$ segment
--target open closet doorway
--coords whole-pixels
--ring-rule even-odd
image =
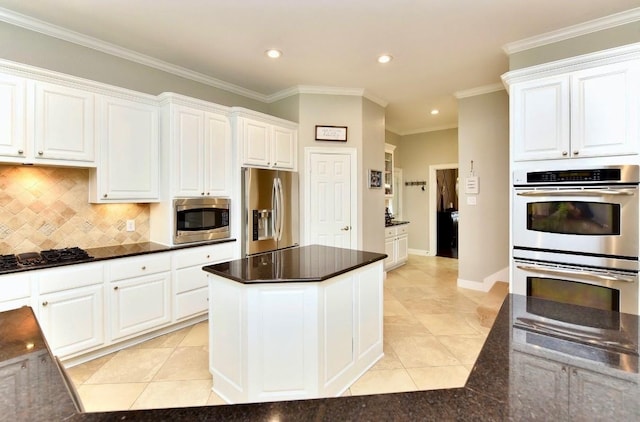
[[[458,259],[458,164],[430,165],[429,192],[429,205],[430,255],[434,255]]]

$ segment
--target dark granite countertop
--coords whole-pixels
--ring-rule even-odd
[[[377,261],[385,259],[387,255],[378,253],[316,245],[296,247],[257,255],[228,262],[210,265],[203,267],[204,271],[245,284],[264,283],[305,282],[320,282]]]
[[[190,248],[232,242],[237,240],[229,237],[229,239],[214,240],[205,242],[194,243],[175,246],[169,246],[152,242],[144,242],[136,243],[85,249],[92,258],[81,262],[73,262],[69,263],[65,262],[29,267],[22,267],[17,269],[5,270],[0,270],[0,275],[64,266],[127,257],[172,251]]]
[[[570,343],[561,350],[546,347],[543,343],[518,341],[512,323],[512,311],[525,297],[508,295],[465,386],[455,389],[266,403],[93,413],[77,413],[69,420],[88,421],[137,420],[141,421],[188,420],[259,421],[271,420],[288,421],[310,420],[321,421],[361,421],[380,420],[407,421],[426,420],[491,421],[514,420],[640,420],[638,397],[640,378],[637,369],[638,355],[625,355],[622,360],[602,359],[601,353],[585,358],[578,357],[586,346],[578,343]],[[0,356],[9,360],[0,363],[0,372],[6,365],[29,355],[33,350],[20,346],[30,342],[43,351],[44,344],[31,311],[27,307],[19,310],[0,313],[1,341]],[[19,403],[31,413],[22,413],[22,420],[63,420],[71,405],[60,374],[39,380],[40,387],[47,388],[57,399],[38,404],[32,396]],[[0,410],[3,417],[13,404],[8,397],[1,397]],[[571,308],[561,304],[551,304],[558,313],[572,313]],[[635,365],[624,365],[625,360],[635,361]],[[615,400],[622,400],[625,404],[622,409]],[[0,377],[0,382],[11,382],[6,378]]]

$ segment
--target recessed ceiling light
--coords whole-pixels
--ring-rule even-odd
[[[380,55],[377,60],[378,60],[378,62],[383,64],[388,63],[392,60],[392,56],[391,55],[383,54],[385,55]]]
[[[435,109],[431,110],[430,114],[432,115],[436,115],[439,114],[439,110],[438,109]]]
[[[274,49],[270,49],[265,52],[265,53],[268,57],[273,58],[277,58],[281,57],[282,53],[280,50]]]

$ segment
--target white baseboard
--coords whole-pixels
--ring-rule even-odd
[[[407,252],[411,255],[430,256],[434,256],[429,254],[429,251],[420,249],[415,249],[409,248]]]
[[[509,274],[509,267],[506,267],[484,278],[481,282],[469,280],[465,280],[460,278],[457,279],[457,285],[458,287],[481,291],[488,292],[495,283],[495,282],[500,281],[509,282],[510,279]]]

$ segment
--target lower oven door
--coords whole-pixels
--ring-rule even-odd
[[[514,258],[512,285],[513,293],[524,296],[533,297],[583,306],[639,315],[639,299],[638,272],[634,270],[623,270],[591,266],[575,265],[524,259]]]
[[[639,253],[638,241],[639,223],[639,202],[637,186],[614,186],[580,187],[552,186],[534,187],[516,186],[514,190],[513,211],[513,246],[529,248],[536,250],[551,250],[629,258],[637,258]]]

